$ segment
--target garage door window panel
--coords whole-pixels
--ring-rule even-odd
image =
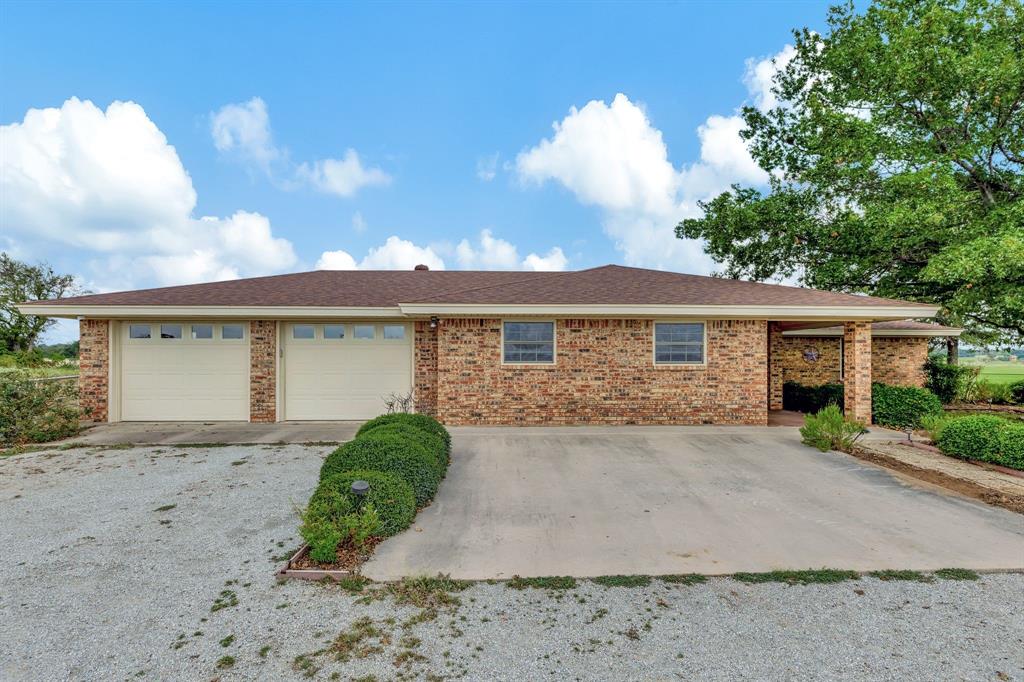
[[[375,335],[376,330],[374,325],[364,325],[356,324],[354,326],[353,335],[354,339],[363,340],[371,340],[375,339],[376,333]]]
[[[152,335],[151,329],[151,325],[147,324],[131,324],[129,327],[129,338],[135,340],[150,339]]]
[[[654,346],[654,363],[660,365],[702,365],[705,361],[705,323],[655,323]]]
[[[226,324],[221,326],[221,338],[224,340],[239,340],[244,339],[244,325],[238,324]]]
[[[182,339],[182,324],[160,324],[160,339]]]
[[[193,324],[191,327],[191,338],[194,340],[213,340],[213,324]]]
[[[345,338],[345,325],[341,324],[327,324],[323,326],[323,338],[327,340],[340,340]]]
[[[296,340],[310,340],[315,338],[315,325],[307,325],[297,324],[292,326],[292,338]]]
[[[554,364],[555,356],[554,322],[504,322],[503,327],[503,364]]]
[[[405,325],[383,325],[383,338],[386,340],[405,340]]]

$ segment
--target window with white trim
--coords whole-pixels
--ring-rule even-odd
[[[383,325],[383,338],[386,340],[404,340],[405,336],[405,325]]]
[[[315,329],[314,325],[300,324],[292,325],[292,338],[299,340],[315,339]]]
[[[325,324],[323,327],[323,335],[324,339],[332,339],[339,340],[345,338],[345,324]]]
[[[182,324],[160,324],[160,339],[182,339]]]
[[[375,339],[375,325],[355,324],[353,331],[353,339],[370,340]]]
[[[688,322],[684,323],[668,322],[656,322],[654,338],[654,364],[703,364],[705,351],[705,324],[701,322]]]
[[[553,322],[503,322],[503,362],[511,364],[553,364],[555,357],[555,338]]]
[[[213,338],[213,324],[191,324],[191,338],[196,340],[209,339]]]
[[[151,325],[147,324],[131,324],[129,327],[129,338],[134,339],[151,339]]]
[[[244,326],[241,324],[224,324],[221,328],[221,338],[224,340],[236,340],[244,338]]]

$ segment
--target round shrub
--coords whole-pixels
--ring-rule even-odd
[[[901,428],[915,428],[920,427],[922,416],[942,413],[942,404],[938,397],[927,389],[908,386],[893,386],[876,382],[872,387],[872,410],[875,423],[880,425]]]
[[[450,451],[450,435],[443,425],[436,419],[427,415],[416,413],[394,413],[379,416],[364,423],[357,433],[357,437],[365,432],[383,424],[396,423],[407,424],[433,433],[442,439],[445,445],[446,451]]]
[[[1011,400],[1017,404],[1024,405],[1024,379],[1010,384],[1008,388]]]
[[[372,438],[382,435],[396,435],[416,443],[433,455],[439,467],[443,470],[447,467],[448,461],[447,452],[444,442],[440,437],[433,433],[406,423],[397,422],[381,424],[362,432],[358,439]]]
[[[1006,423],[999,432],[999,452],[997,463],[1015,469],[1024,470],[1024,423]]]
[[[379,533],[385,537],[397,534],[412,524],[416,511],[416,502],[411,486],[398,476],[394,474],[371,470],[353,470],[334,474],[322,480],[310,500],[311,507],[327,503],[326,501],[340,496],[346,499],[355,509],[360,503],[359,498],[351,493],[351,484],[357,480],[366,480],[370,486],[364,500],[365,504],[372,504],[379,518]]]
[[[990,415],[970,415],[952,419],[945,425],[938,442],[939,448],[947,454],[966,459],[990,461],[996,456],[999,450],[1000,433],[1005,423],[1001,417]]]
[[[416,443],[397,434],[382,433],[375,436],[368,434],[346,443],[329,455],[321,468],[321,481],[339,472],[355,470],[372,470],[395,474],[408,483],[414,492],[416,503],[421,506],[431,500],[436,492],[442,476],[442,471],[435,456]]]

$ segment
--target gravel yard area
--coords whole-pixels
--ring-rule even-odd
[[[726,577],[691,586],[654,581],[643,587],[607,587],[582,580],[574,589],[513,589],[506,583],[480,583],[449,593],[412,594],[413,603],[397,603],[410,594],[371,586],[354,595],[339,586],[275,580],[272,573],[298,542],[295,508],[307,499],[328,446],[260,446],[196,447],[167,446],[41,452],[0,459],[0,548],[0,680],[225,679],[586,679],[917,679],[1024,680],[1024,574],[987,574],[977,581],[905,582],[868,578],[825,585],[746,584]]]

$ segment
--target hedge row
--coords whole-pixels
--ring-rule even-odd
[[[942,413],[942,403],[931,391],[922,388],[872,383],[872,407],[873,419],[876,424],[898,428],[915,428],[921,426],[921,419],[928,415]],[[785,382],[783,386],[783,405],[784,409],[810,413],[816,413],[830,404],[836,404],[842,411],[844,400],[843,384],[825,384],[818,386],[807,386],[794,382]]]
[[[1024,471],[1024,423],[1005,419],[994,415],[969,415],[951,419],[944,424],[937,443],[940,449],[947,454],[964,459],[988,462]]]
[[[350,541],[360,543],[369,522],[375,526],[369,536],[389,536],[399,533],[411,524],[418,508],[428,503],[435,494],[449,464],[450,436],[445,428],[434,419],[425,415],[400,413],[380,416],[365,423],[354,438],[328,455],[320,470],[320,482],[303,515],[302,535],[311,547],[311,555],[324,562],[336,553],[338,544]],[[363,499],[351,492],[351,485],[357,479],[369,483],[369,490]]]

